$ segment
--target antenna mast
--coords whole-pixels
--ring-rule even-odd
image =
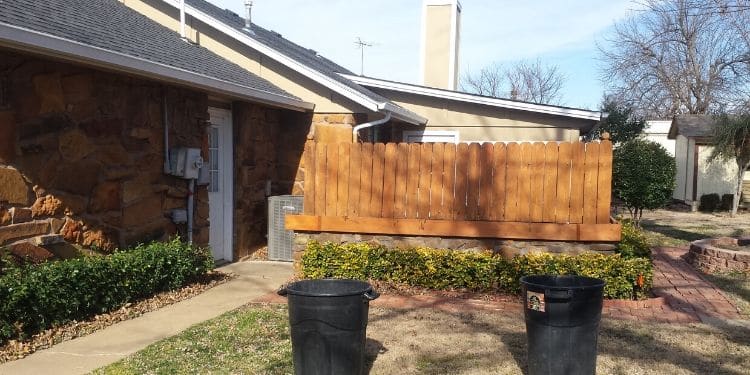
[[[358,39],[354,42],[356,46],[360,49],[361,55],[361,63],[360,76],[364,75],[363,71],[364,69],[364,51],[366,47],[372,47],[373,45],[374,44],[370,43],[364,41],[359,37],[356,38]]]

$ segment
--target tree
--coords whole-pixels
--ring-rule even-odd
[[[636,138],[626,142],[615,149],[613,156],[613,184],[612,191],[615,196],[623,201],[628,209],[635,225],[639,227],[643,209],[657,209],[665,206],[671,201],[675,182],[676,167],[674,158],[668,153],[664,147],[655,142]]]
[[[561,97],[561,91],[565,81],[565,77],[556,65],[545,65],[539,59],[533,62],[520,61],[505,69],[499,63],[493,63],[474,74],[468,73],[462,77],[461,90],[482,95],[497,97],[508,97],[512,99],[544,104],[559,104]]]
[[[602,105],[601,110],[609,115],[585,136],[588,141],[601,138],[601,135],[605,132],[610,133],[610,138],[615,146],[623,143],[640,136],[646,124],[645,120],[636,116],[632,107],[618,102],[610,97],[606,97]]]
[[[709,157],[709,162],[718,159],[725,161],[734,160],[738,168],[737,175],[737,184],[735,188],[731,213],[731,216],[735,216],[737,212],[742,191],[743,179],[744,174],[750,169],[750,114],[746,114],[731,116],[724,114],[717,117],[717,126],[715,127],[712,141],[713,145],[713,150]]]
[[[613,32],[599,47],[601,58],[604,64],[603,75],[613,93],[649,116],[668,117],[677,114],[705,114],[717,110],[736,107],[746,100],[746,96],[742,91],[747,88],[747,74],[743,73],[750,61],[747,45],[741,35],[750,26],[731,21],[729,17],[706,7],[706,0],[645,0],[645,10],[622,22],[615,24]],[[737,12],[749,11],[743,8]]]

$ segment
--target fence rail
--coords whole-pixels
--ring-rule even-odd
[[[359,143],[324,144],[307,143],[305,149],[305,182],[304,215],[288,217],[287,225],[290,229],[305,230],[315,227],[320,230],[357,231],[365,233],[438,232],[459,235],[482,228],[482,234],[496,234],[508,237],[508,232],[525,232],[515,238],[539,237],[539,233],[547,233],[546,237],[582,238],[581,232],[601,232],[595,238],[619,236],[619,226],[613,227],[610,221],[612,143],[606,140],[601,142],[583,143],[579,142],[454,144],[434,143],[412,144],[398,143],[379,144]],[[448,222],[457,228],[448,230]]]

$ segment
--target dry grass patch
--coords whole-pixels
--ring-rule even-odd
[[[373,308],[370,312],[367,343],[368,369],[370,374],[520,374],[526,369],[526,348],[525,329],[522,317],[488,312],[454,313],[430,309],[396,310]],[[218,373],[269,374],[292,374],[291,349],[285,305],[266,305],[252,304],[193,327],[179,335],[155,344],[111,366],[97,370],[97,374]],[[750,361],[750,328],[741,326],[712,326],[701,324],[675,325],[624,321],[604,320],[600,334],[598,374],[747,374],[746,364]]]

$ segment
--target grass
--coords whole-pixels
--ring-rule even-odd
[[[741,314],[746,318],[750,318],[750,273],[746,272],[729,272],[725,273],[720,273],[704,275],[708,280],[721,289],[732,299],[740,310]]]
[[[516,374],[524,372],[527,364],[525,330],[522,316],[499,313],[455,313],[429,309],[407,310],[391,310],[371,308],[367,345],[369,373],[374,374]],[[264,305],[252,304],[191,328],[179,335],[154,344],[122,361],[98,370],[95,374],[184,374],[201,373],[224,374],[292,374],[291,349],[285,305]],[[745,374],[750,355],[750,328],[739,326],[710,326],[702,324],[676,325],[606,320],[602,324],[599,340],[598,374]]]
[[[272,306],[261,308],[247,308],[234,311],[192,327],[180,334],[149,346],[136,354],[102,369],[96,370],[94,374],[177,374],[210,373],[221,374],[225,373],[254,374],[281,374],[290,373],[292,367],[291,350],[286,311],[286,306]]]

